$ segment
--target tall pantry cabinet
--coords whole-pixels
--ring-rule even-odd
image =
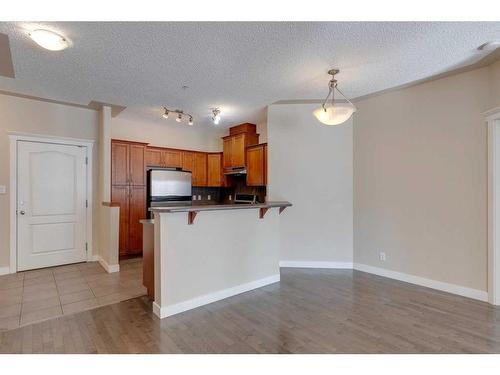
[[[144,167],[146,143],[112,140],[111,163],[111,198],[112,202],[120,203],[120,214],[119,253],[120,257],[133,256],[142,254],[142,226],[139,221],[146,218],[146,176]]]

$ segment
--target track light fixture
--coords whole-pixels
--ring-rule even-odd
[[[165,107],[163,107],[165,112],[161,115],[164,119],[168,119],[170,113],[171,114],[172,113],[178,115],[175,117],[175,121],[180,123],[184,117],[188,117],[188,122],[189,126],[194,124],[193,116],[190,114],[186,113],[182,110],[177,109],[175,110],[171,110]]]
[[[215,125],[219,124],[221,118],[220,115],[220,110],[218,108],[214,108],[213,110],[212,108],[212,114],[213,114],[212,118],[213,122]]]

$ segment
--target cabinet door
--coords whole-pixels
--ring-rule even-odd
[[[163,158],[165,167],[177,168],[181,168],[182,166],[182,152],[177,150],[164,150],[163,153]]]
[[[142,186],[131,186],[129,196],[130,197],[129,204],[129,239],[128,254],[133,255],[142,254],[142,233],[143,235],[142,225],[139,221],[146,218],[146,189]]]
[[[192,185],[200,187],[207,186],[207,154],[198,152],[194,156],[194,161],[193,180]]]
[[[147,148],[145,152],[145,154],[146,166],[157,167],[161,167],[163,166],[162,155],[162,150],[158,149]]]
[[[232,167],[232,137],[228,137],[223,139],[223,168],[228,168]]]
[[[112,186],[111,193],[111,198],[112,202],[120,203],[119,222],[119,252],[120,256],[126,255],[128,251],[129,247],[129,186]]]
[[[194,153],[192,152],[182,152],[182,169],[186,171],[190,171],[193,172],[194,170]]]
[[[245,134],[239,134],[232,137],[231,157],[232,163],[232,167],[245,167],[245,146],[246,148],[245,139]]]
[[[268,183],[268,148],[267,143],[264,147],[264,182],[266,186]]]
[[[131,144],[129,153],[130,183],[132,185],[142,186],[146,185],[144,156],[145,150],[145,146],[141,145]]]
[[[264,145],[260,146],[252,147],[247,149],[247,186],[265,186],[265,158]]]
[[[117,142],[113,141],[111,148],[111,175],[112,185],[127,185],[130,177],[129,174],[129,146],[127,143]]]
[[[222,155],[219,153],[212,154],[207,154],[207,186],[212,187],[219,187],[223,185],[222,174],[222,168],[221,170],[222,162]]]

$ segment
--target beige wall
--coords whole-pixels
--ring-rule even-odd
[[[112,138],[117,139],[130,140],[149,143],[156,146],[205,151],[221,151],[222,147],[221,136],[226,135],[227,129],[222,130],[214,128],[210,128],[199,125],[189,126],[184,122],[179,124],[174,121],[164,122],[140,121],[127,119],[123,119],[119,116],[112,119],[111,126],[111,134]]]
[[[0,268],[9,266],[10,241],[9,236],[9,201],[11,192],[9,190],[10,181],[9,176],[9,140],[7,132],[11,131],[85,139],[97,140],[98,134],[98,120],[96,111],[69,106],[4,95],[0,95],[0,185],[7,185],[7,194],[0,195]],[[96,208],[98,195],[96,194],[98,185],[97,150],[97,145],[94,145],[94,208],[95,218],[98,217]],[[98,222],[94,219],[94,236],[93,247],[97,250],[98,234]]]
[[[356,103],[358,110],[354,119],[354,261],[360,263],[485,291],[487,287],[487,130],[482,113],[489,107],[491,66],[365,99]],[[379,260],[379,252],[386,252],[387,261],[383,262]]]
[[[500,106],[500,60],[493,64],[488,67],[488,81],[490,90],[489,91],[489,103],[488,110]]]
[[[333,127],[321,125],[313,116],[312,112],[320,104],[276,104],[268,107],[268,194],[269,200],[289,200],[294,206],[284,211],[280,220],[280,260],[292,262],[333,262],[352,263],[353,247],[353,174],[352,124],[350,121],[342,126]]]

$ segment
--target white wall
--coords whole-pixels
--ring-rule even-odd
[[[203,211],[198,213],[192,226],[187,224],[187,212],[155,214],[155,302],[162,310],[160,315],[164,317],[270,283],[279,281],[279,223],[283,216],[278,214],[278,208],[271,208],[263,219],[259,219],[259,209],[251,209],[216,211]]]
[[[10,244],[9,231],[10,224],[9,209],[10,195],[9,186],[10,182],[9,167],[10,160],[8,131],[23,132],[27,133],[94,140],[98,139],[98,116],[95,110],[85,109],[72,106],[57,104],[5,95],[0,95],[0,185],[7,185],[7,194],[0,195],[0,268],[8,266],[10,261],[9,248]],[[94,189],[94,234],[93,238],[94,252],[98,247],[98,216],[97,211],[99,193],[97,195],[98,177],[98,170],[97,145],[95,145],[93,158],[94,162],[94,173],[93,177]]]
[[[312,112],[318,104],[276,104],[268,107],[268,121],[267,128],[269,181],[268,186],[268,196],[270,200],[288,200],[294,205],[283,213],[280,222],[281,242],[280,257],[282,261],[334,262],[352,262],[353,254],[353,152],[352,125],[351,121],[339,126],[326,126],[321,124],[313,117]]]

